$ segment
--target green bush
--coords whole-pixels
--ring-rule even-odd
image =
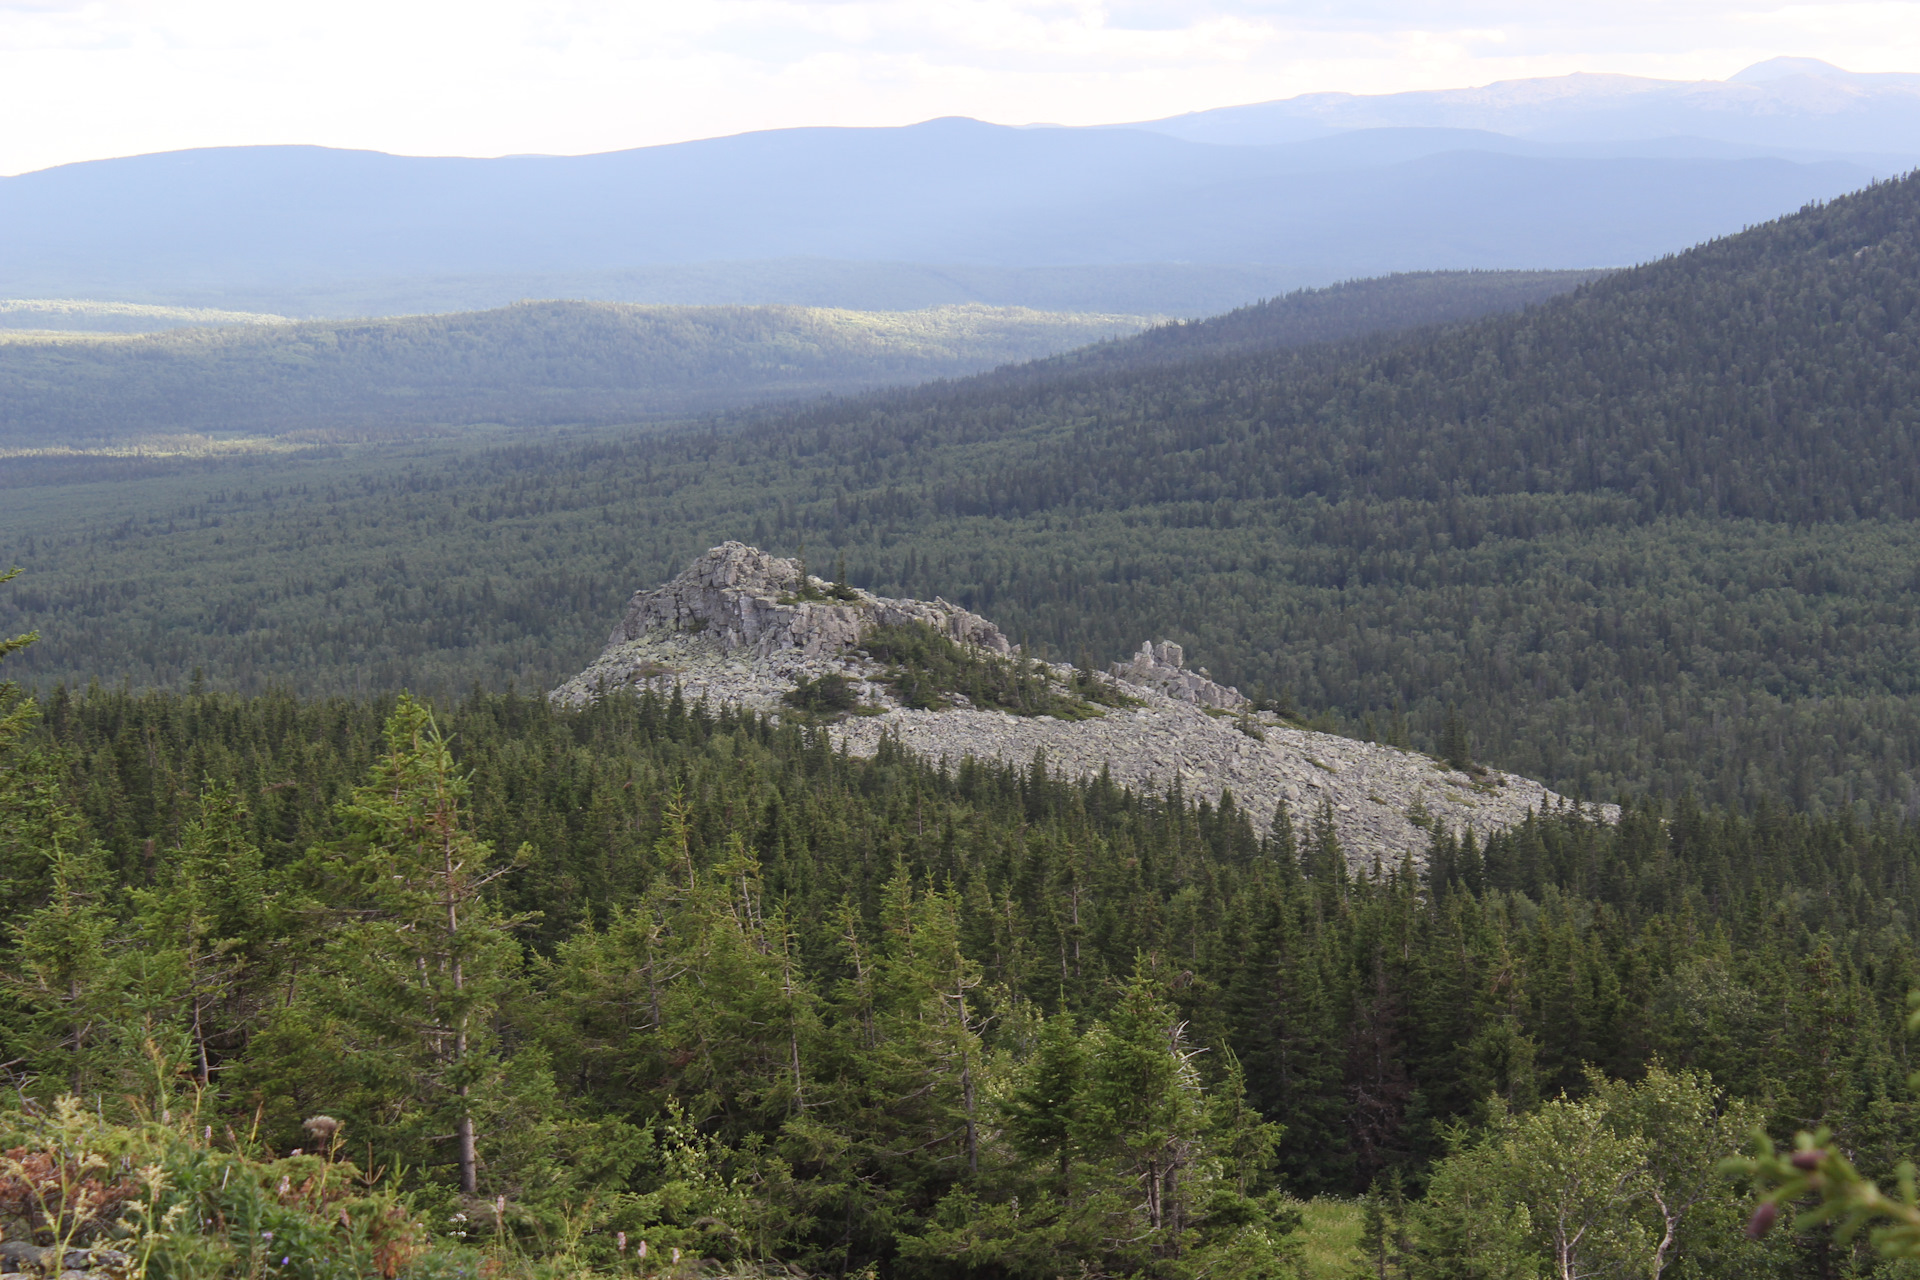
[[[784,702],[797,709],[818,714],[836,715],[848,713],[858,708],[858,698],[853,684],[842,675],[829,673],[810,680],[804,680],[784,696]]]
[[[309,1280],[393,1280],[425,1247],[426,1233],[403,1198],[343,1158],[337,1128],[323,1153],[273,1158],[230,1148],[243,1145],[226,1130],[229,1149],[217,1147],[212,1124],[198,1124],[198,1114],[121,1124],[108,1121],[73,1097],[61,1097],[49,1108],[0,1113],[0,1228],[7,1240],[57,1249],[63,1256],[79,1249],[130,1279],[269,1275]]]
[[[868,655],[890,667],[885,679],[904,706],[922,710],[943,710],[952,707],[954,695],[962,695],[975,707],[1025,716],[1050,716],[1065,720],[1087,719],[1102,714],[1095,704],[1126,705],[1133,701],[1087,671],[1078,672],[1063,688],[1043,665],[1020,659],[1010,659],[958,644],[922,622],[875,627],[861,641]]]

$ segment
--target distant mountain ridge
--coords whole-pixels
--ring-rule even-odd
[[[1724,81],[1675,81],[1624,75],[1587,73],[1497,82],[1480,87],[1373,95],[1313,93],[1282,100],[1196,112],[1127,126],[1194,141],[1230,145],[1293,143],[1354,130],[1405,129],[1478,130],[1546,143],[1623,142],[1672,138],[1762,147],[1774,154],[1795,148],[1836,154],[1886,152],[1913,160],[1920,148],[1920,73],[1854,73],[1815,59],[1786,57],[1754,64]]]
[[[895,129],[786,129],[588,156],[408,157],[311,147],[214,148],[75,164],[0,180],[0,296],[93,298],[314,315],[475,309],[533,295],[676,303],[781,303],[873,307],[959,302],[1199,315],[1295,288],[1402,271],[1615,267],[1677,251],[1901,171],[1920,156],[1919,97],[1799,74],[1708,90],[1603,76],[1371,100],[1330,94],[1110,129],[1011,128],[951,117]],[[1699,95],[1789,101],[1803,81],[1839,95],[1845,110],[1775,113],[1776,129],[1700,131],[1721,117],[1687,104]]]

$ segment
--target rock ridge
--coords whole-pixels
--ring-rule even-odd
[[[1466,774],[1419,753],[1301,729],[1254,707],[1240,692],[1186,666],[1181,645],[1153,641],[1096,677],[1131,701],[1088,719],[1069,721],[971,707],[961,698],[947,711],[917,710],[901,705],[885,680],[886,670],[860,650],[861,639],[875,626],[919,622],[964,645],[1006,658],[1020,655],[991,621],[949,602],[887,598],[806,575],[800,563],[730,541],[696,558],[682,574],[658,588],[636,592],[599,659],[550,694],[556,702],[581,706],[620,689],[681,691],[685,698],[793,715],[783,698],[799,684],[829,674],[845,678],[865,711],[826,728],[855,755],[872,755],[885,735],[928,759],[956,766],[969,757],[1026,767],[1040,751],[1054,771],[1081,778],[1105,770],[1122,786],[1160,791],[1178,785],[1186,796],[1218,803],[1227,791],[1263,831],[1283,801],[1298,822],[1327,819],[1355,865],[1424,855],[1432,828],[1485,835],[1539,812],[1573,803],[1537,782],[1495,770]],[[1037,664],[1062,686],[1075,675],[1072,667]],[[1619,817],[1615,805],[1587,810],[1611,822]]]
[[[1213,682],[1205,668],[1193,673],[1184,669],[1184,650],[1175,643],[1147,641],[1128,663],[1112,663],[1108,673],[1131,684],[1155,689],[1175,700],[1223,710],[1237,710],[1250,707],[1252,703],[1235,688]]]
[[[609,647],[635,642],[656,631],[711,633],[726,654],[744,650],[760,660],[790,651],[814,657],[842,654],[873,626],[921,622],[954,640],[1005,656],[1013,649],[996,626],[982,617],[938,599],[931,603],[878,597],[857,588],[831,586],[804,572],[797,560],[779,558],[731,540],[697,558],[682,574],[657,589],[636,592],[609,640]]]

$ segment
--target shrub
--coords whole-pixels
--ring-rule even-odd
[[[853,711],[859,703],[853,683],[841,675],[831,673],[801,682],[783,697],[786,702],[797,709],[818,714],[837,715]]]
[[[197,1126],[191,1114],[178,1121],[109,1122],[71,1097],[62,1097],[50,1108],[0,1114],[0,1230],[7,1241],[57,1250],[64,1266],[75,1260],[128,1277],[271,1276],[310,1280],[393,1280],[425,1246],[425,1233],[402,1198],[337,1155],[338,1142],[330,1152],[269,1159],[215,1147],[212,1126]]]

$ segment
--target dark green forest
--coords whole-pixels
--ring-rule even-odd
[[[886,593],[947,596],[1058,655],[1118,657],[1150,636],[1173,638],[1230,682],[1359,735],[1401,713],[1429,746],[1450,705],[1460,707],[1486,760],[1594,799],[1644,793],[1750,807],[1768,793],[1821,812],[1920,804],[1920,635],[1911,372],[1920,223],[1912,180],[1877,187],[1502,317],[1296,347],[1249,349],[1261,325],[1297,332],[1301,299],[964,381],[675,430],[469,433],[463,440],[238,460],[12,459],[0,552],[29,571],[0,607],[0,625],[47,633],[19,666],[37,686],[92,679],[181,688],[197,668],[218,688],[320,692],[551,685],[587,663],[623,599],[723,539],[845,556],[854,582]]]
[[[854,760],[811,731],[651,696],[566,713],[519,694],[476,694],[437,714],[411,701],[91,691],[48,698],[4,754],[7,932],[0,1048],[21,1098],[191,1097],[207,1150],[271,1167],[313,1150],[316,1113],[357,1171],[391,1170],[421,1226],[400,1243],[445,1259],[468,1235],[606,1268],[635,1264],[619,1243],[650,1240],[654,1271],[673,1255],[878,1275],[1295,1274],[1303,1197],[1376,1190],[1389,1275],[1469,1276],[1488,1239],[1522,1259],[1552,1246],[1543,1228],[1484,1214],[1504,1178],[1539,1174],[1499,1153],[1588,1125],[1584,1160],[1630,1160],[1650,1143],[1687,1154],[1662,1176],[1702,1186],[1661,1266],[1672,1276],[1870,1274],[1873,1255],[1820,1236],[1745,1239],[1743,1190],[1711,1170],[1753,1124],[1833,1127],[1870,1174],[1920,1145],[1920,1114],[1905,1084],[1920,834],[1898,821],[1636,808],[1614,828],[1568,808],[1478,844],[1437,837],[1428,864],[1352,868],[1321,817],[1280,812],[1264,837],[1240,809],[994,765],[938,772],[895,750]],[[1648,1275],[1650,1202],[1635,1191],[1582,1256]]]
[[[1758,1210],[1743,1170],[1791,1211],[1828,1200],[1912,1220],[1853,1179],[1893,1184],[1920,1141],[1908,1014],[1920,910],[1920,485],[1912,347],[1920,326],[1920,179],[1901,180],[1470,325],[1435,325],[1406,280],[1401,324],[1330,333],[1294,299],[957,382],[690,424],[507,430],[223,457],[9,457],[0,556],[24,571],[0,591],[7,669],[28,687],[0,693],[0,1053],[0,1228],[48,1248],[114,1249],[154,1276],[836,1275],[873,1277],[1900,1277],[1899,1242]],[[1422,860],[1351,860],[1324,812],[1261,813],[1027,767],[933,768],[891,745],[857,760],[812,727],[653,695],[557,710],[541,691],[591,658],[625,599],[727,536],[844,565],[851,583],[976,608],[1039,655],[1116,657],[1150,635],[1327,730],[1371,737],[1389,724],[1625,810],[1617,824],[1574,802],[1480,842],[1435,827]],[[888,660],[928,700],[987,675],[903,635]],[[1807,1146],[1726,1165],[1758,1133]],[[1333,313],[1382,314],[1359,288]]]

